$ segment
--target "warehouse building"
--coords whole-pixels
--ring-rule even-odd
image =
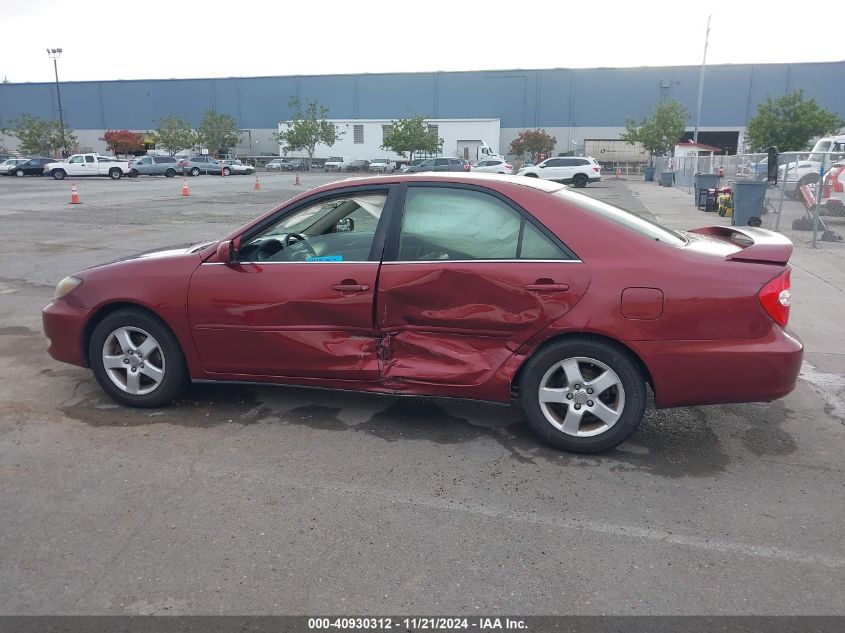
[[[633,68],[557,69],[375,74],[72,82],[60,83],[62,105],[67,125],[75,130],[83,150],[104,151],[102,138],[105,129],[151,130],[161,116],[178,115],[197,125],[206,109],[231,114],[245,134],[238,154],[279,153],[270,136],[289,115],[288,98],[315,99],[328,108],[330,119],[399,119],[414,113],[433,119],[499,119],[499,138],[487,140],[505,152],[521,129],[542,127],[557,138],[557,152],[583,152],[588,139],[617,139],[628,115],[640,120],[664,97],[678,100],[694,115],[698,96],[699,66]],[[777,97],[799,89],[845,119],[845,61],[823,63],[714,65],[706,68],[699,140],[732,153],[743,149],[743,133],[758,104],[769,96]],[[0,129],[8,127],[11,120],[24,113],[47,119],[58,119],[57,92],[54,83],[0,83]],[[13,150],[16,140],[0,135],[0,144]]]

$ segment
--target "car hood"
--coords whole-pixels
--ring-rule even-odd
[[[93,267],[95,268],[126,261],[160,259],[197,253],[217,243],[217,239],[213,241],[207,241],[179,244],[142,252],[113,260]]]

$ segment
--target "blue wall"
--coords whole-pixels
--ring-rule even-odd
[[[289,117],[288,99],[296,94],[304,99],[316,99],[329,108],[330,118],[401,118],[412,112],[438,118],[499,117],[503,128],[530,127],[622,127],[627,116],[643,118],[662,96],[679,100],[693,114],[696,107],[699,71],[698,67],[649,67],[633,68],[564,69],[275,77],[79,82],[61,84],[61,95],[69,127],[77,129],[152,129],[160,116],[181,115],[196,126],[207,108],[233,115],[241,128],[275,128],[278,121]],[[845,62],[799,64],[711,66],[707,68],[701,122],[704,127],[742,127],[767,95],[779,96],[797,88],[845,118]],[[43,118],[57,118],[55,86],[49,83],[0,84],[0,128],[24,112]]]

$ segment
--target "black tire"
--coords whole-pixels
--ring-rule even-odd
[[[19,169],[15,170],[15,176],[18,177],[24,177],[25,175],[25,173],[23,169]]]
[[[579,337],[557,342],[540,349],[524,366],[520,382],[520,402],[530,428],[542,441],[557,449],[583,453],[596,453],[608,450],[622,443],[635,432],[641,421],[645,410],[646,394],[644,378],[635,362],[626,351],[606,342],[586,337]],[[587,433],[601,431],[591,436],[580,436],[567,433],[557,427],[547,418],[539,397],[541,381],[548,385],[561,380],[565,383],[559,387],[572,389],[575,398],[568,400],[562,396],[562,403],[547,403],[546,409],[552,419],[562,422],[571,407],[576,408],[583,407],[580,425],[577,432]],[[577,389],[566,380],[563,370],[555,368],[562,360],[583,359],[576,363],[585,382]],[[591,413],[594,400],[597,405],[603,404],[609,410],[615,407],[620,409],[617,420],[602,432],[601,427],[607,425]],[[599,393],[587,392],[591,378],[603,375],[607,369],[611,370],[615,384]],[[583,399],[587,401],[579,405],[574,403]],[[606,367],[598,367],[596,361]]]
[[[538,175],[534,173],[526,173],[525,176],[527,177],[534,178],[538,178]]]
[[[748,226],[755,227],[759,227],[762,225],[762,221],[760,217],[753,216],[748,219]]]
[[[576,174],[573,178],[572,182],[575,188],[584,188],[588,183],[588,177],[583,174]]]
[[[118,168],[111,168],[108,173],[109,177],[113,180],[118,180],[123,176],[123,172]]]
[[[223,176],[227,176],[231,175],[231,169],[227,167],[226,167],[222,169],[222,174]]]
[[[200,169],[196,167],[195,167],[191,169],[190,168],[189,174],[190,176],[194,176],[195,177],[200,175]]]
[[[116,311],[108,315],[95,327],[89,342],[88,350],[90,365],[97,381],[105,392],[114,400],[127,406],[149,408],[164,406],[182,394],[190,382],[183,353],[176,337],[166,325],[154,315],[139,309],[128,308]],[[103,362],[103,348],[113,332],[124,327],[135,328],[150,334],[158,343],[158,356],[154,362],[159,362],[164,369],[164,377],[151,392],[143,395],[131,394],[117,386],[109,376]]]
[[[176,173],[175,169],[169,168],[168,168],[164,174],[167,178],[171,178],[175,177]]]
[[[128,177],[132,178],[136,178],[139,176],[139,172],[135,169],[131,169],[128,174]]]
[[[62,180],[66,177],[66,172],[62,169],[55,169],[52,171],[52,175],[55,180]]]

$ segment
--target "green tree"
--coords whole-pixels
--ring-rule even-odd
[[[436,130],[427,125],[423,116],[415,115],[409,118],[392,121],[390,130],[385,134],[381,148],[395,153],[411,160],[417,152],[424,152],[428,154],[435,154],[441,150],[444,142],[438,135]]]
[[[18,139],[18,151],[25,154],[58,156],[61,149],[74,147],[79,142],[72,129],[65,128],[63,139],[59,120],[44,120],[31,115],[25,114],[10,121],[13,127],[3,130],[3,133]]]
[[[808,142],[814,137],[834,132],[845,123],[840,117],[819,105],[815,98],[804,100],[802,90],[797,90],[789,94],[775,99],[769,96],[765,102],[758,105],[756,115],[749,121],[746,132],[746,141],[752,151],[762,151],[771,146],[775,146],[781,151],[799,151],[807,148]]]
[[[689,115],[688,111],[679,102],[672,100],[665,100],[652,110],[648,118],[643,119],[639,126],[631,116],[626,119],[626,131],[620,135],[621,139],[632,145],[639,142],[650,155],[649,164],[653,164],[653,157],[667,154],[683,135]]]
[[[283,147],[284,153],[303,150],[308,154],[307,169],[310,170],[314,153],[318,144],[333,146],[342,135],[335,125],[326,119],[329,110],[317,101],[307,101],[303,112],[303,105],[300,99],[296,97],[291,97],[287,105],[293,110],[292,118],[284,124],[284,129],[273,134],[272,138]]]
[[[538,129],[536,130],[526,130],[520,131],[518,137],[512,141],[508,153],[519,157],[529,154],[532,160],[536,163],[539,154],[550,154],[554,149],[557,143],[556,138],[546,133],[545,129]]]
[[[154,138],[157,145],[169,151],[171,155],[175,154],[183,150],[192,148],[197,145],[197,137],[196,133],[185,119],[177,116],[169,116],[159,119],[156,123],[157,127],[154,133]]]
[[[216,113],[212,110],[207,110],[197,130],[197,137],[200,145],[208,149],[215,156],[219,156],[220,150],[226,150],[237,145],[240,141],[242,136],[239,131],[236,120],[230,115]]]

